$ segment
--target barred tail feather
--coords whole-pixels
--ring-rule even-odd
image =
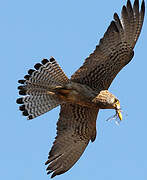
[[[61,68],[53,57],[51,57],[50,60],[44,59],[42,60],[42,64],[38,63],[33,67],[36,69],[31,69],[28,71],[28,75],[24,76],[24,80],[19,80],[18,82],[23,85],[18,87],[20,96],[21,95],[25,95],[23,97],[19,98],[15,101],[19,104],[22,104],[19,108],[24,116],[28,116],[28,119],[32,119],[43,114],[48,111],[56,107],[60,104],[62,103],[58,98],[56,94],[54,94],[51,90],[58,86],[63,86],[68,82],[68,78],[67,77],[64,73]]]

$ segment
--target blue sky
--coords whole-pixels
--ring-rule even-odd
[[[0,179],[25,180],[46,180],[50,178],[46,174],[44,162],[47,160],[48,153],[53,143],[56,132],[56,124],[58,117],[59,107],[31,121],[27,121],[18,110],[18,106],[15,102],[18,95],[17,85],[17,80],[21,78],[26,74],[27,70],[33,67],[35,63],[39,62],[44,58],[48,58],[54,56],[65,72],[70,77],[79,66],[83,63],[85,58],[94,50],[99,40],[103,35],[112,19],[114,11],[120,13],[121,7],[127,2],[119,0],[107,1],[89,0],[76,0],[72,1],[66,0],[59,1],[55,0],[29,0],[21,1],[15,0],[11,1],[6,0],[1,2],[0,17],[0,50],[1,68],[0,72],[1,82],[1,115],[0,138],[1,145],[0,148]],[[146,80],[147,74],[147,61],[146,57],[147,43],[147,21],[145,21],[140,37],[135,48],[135,55],[132,62],[121,71],[113,82],[109,90],[119,98],[124,111],[125,116],[123,122],[118,126],[113,122],[106,122],[106,119],[115,113],[113,110],[101,110],[98,116],[97,125],[97,137],[95,142],[89,144],[83,155],[73,168],[63,175],[55,177],[56,179],[65,180],[85,179],[83,180],[96,179],[104,180],[109,179],[120,179],[118,180],[131,179],[135,180],[142,179],[147,179],[147,130],[147,119],[146,115],[147,111],[147,95],[143,95],[147,92],[147,84]]]

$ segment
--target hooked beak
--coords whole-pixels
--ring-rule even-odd
[[[116,113],[117,113],[120,120],[122,120],[122,115],[120,107],[120,104],[119,99],[115,104]]]
[[[120,120],[122,120],[122,115],[121,110],[117,110],[117,113]]]

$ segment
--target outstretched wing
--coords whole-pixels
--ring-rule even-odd
[[[119,71],[127,64],[128,64],[133,57],[134,54],[133,49],[140,34],[144,19],[145,9],[145,5],[144,0],[142,2],[141,9],[139,12],[139,0],[135,0],[133,7],[132,6],[130,0],[128,0],[126,6],[123,6],[121,13],[121,20],[115,12],[114,19],[109,26],[103,37],[100,41],[94,52],[87,58],[82,66],[72,75],[71,80],[77,82],[88,85],[89,86],[96,91],[99,91],[103,89],[108,89],[111,83]]]
[[[53,178],[55,176],[64,173],[74,165],[80,157],[84,151],[90,140],[94,142],[96,135],[96,120],[98,112],[98,109],[95,109],[84,107],[78,105],[66,103],[61,105],[60,117],[57,123],[57,135],[54,142],[53,146],[49,154],[47,162],[44,164],[49,164],[47,168],[47,174],[53,173],[51,177]]]

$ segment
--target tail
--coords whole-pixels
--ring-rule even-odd
[[[24,80],[19,80],[18,82],[23,85],[19,86],[18,87],[20,96],[21,94],[24,97],[18,98],[16,102],[19,104],[22,104],[19,108],[24,116],[28,116],[28,119],[32,119],[43,114],[48,111],[56,107],[60,104],[62,103],[57,97],[57,95],[51,92],[50,91],[50,90],[56,88],[54,87],[61,86],[61,87],[64,85],[68,82],[68,78],[67,77],[64,73],[61,68],[53,57],[51,57],[50,60],[44,59],[42,60],[42,64],[38,63],[33,67],[36,69],[31,69],[28,71],[28,75],[24,76]]]

